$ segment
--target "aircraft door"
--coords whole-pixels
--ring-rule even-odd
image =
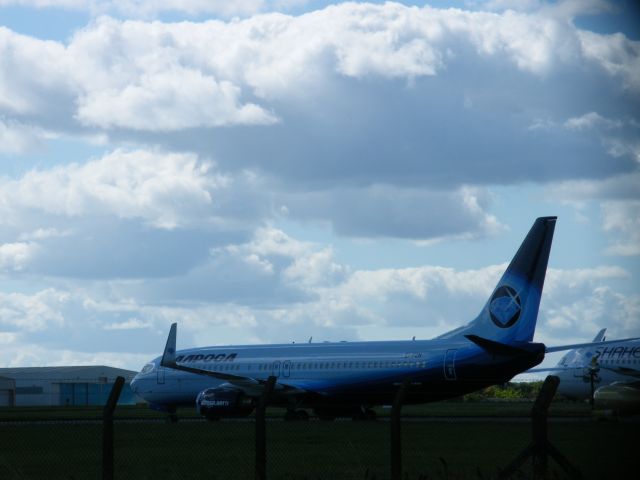
[[[282,367],[282,372],[284,377],[288,377],[290,376],[291,362],[290,360],[287,360],[283,362]]]
[[[272,374],[277,377],[281,376],[280,375],[281,363],[280,361],[276,361],[274,362],[273,363],[272,370]]]
[[[157,384],[164,384],[165,382],[165,368],[159,366],[157,370]]]
[[[446,351],[444,361],[444,376],[446,380],[456,380],[455,363],[455,358],[457,350],[455,349],[450,349]]]

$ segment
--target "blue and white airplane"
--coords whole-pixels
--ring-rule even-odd
[[[372,406],[391,404],[403,379],[411,380],[405,399],[405,403],[421,403],[442,400],[505,382],[540,363],[547,352],[572,349],[591,344],[550,347],[532,341],[557,217],[540,217],[535,222],[479,315],[468,324],[430,340],[254,345],[203,347],[176,351],[176,324],[172,324],[163,355],[148,363],[131,383],[131,388],[154,408],[172,413],[178,405],[194,405],[202,415],[211,418],[248,415],[252,412],[269,376],[278,377],[270,403],[287,409],[286,418],[307,418],[306,408],[312,409],[319,417],[329,419],[339,416],[373,417]]]
[[[580,400],[590,399],[596,410],[610,410],[622,413],[640,413],[640,339],[612,341],[613,345],[601,345],[606,329],[601,329],[594,339],[595,344],[573,350],[564,355],[555,367],[534,369],[526,373],[545,372],[550,372],[560,378],[558,393],[570,398]]]

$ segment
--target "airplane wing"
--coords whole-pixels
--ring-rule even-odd
[[[183,365],[176,362],[176,349],[177,323],[172,323],[160,364],[164,367],[210,377],[225,381],[244,390],[249,395],[259,395],[266,383],[266,380],[203,369]],[[291,394],[302,393],[306,391],[293,385],[277,381],[274,390],[279,393]]]
[[[616,366],[616,367],[605,366],[599,363],[593,366],[602,369],[607,370],[622,375],[640,378],[640,370],[635,369],[627,367]],[[532,373],[575,370],[577,368],[587,368],[591,365],[574,365],[576,366],[562,367],[536,368],[528,370],[523,373]]]
[[[545,347],[545,353],[549,353],[559,351],[577,349],[591,347],[597,347],[599,346],[617,343],[631,341],[640,339],[640,337],[635,337],[633,338],[621,339],[604,341],[596,342],[591,342],[576,344],[559,346],[549,347]]]
[[[560,371],[573,370],[577,367],[552,367],[548,368],[538,368],[530,369],[522,373],[534,373],[547,372]]]

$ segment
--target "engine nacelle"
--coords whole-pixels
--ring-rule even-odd
[[[594,407],[599,410],[611,410],[620,414],[636,414],[640,413],[640,382],[615,382],[609,385],[598,388],[595,392],[594,397]]]
[[[218,387],[214,388],[209,388],[199,393],[196,399],[196,409],[199,414],[209,419],[218,419],[222,417],[240,417],[250,415],[255,407],[253,399],[245,394],[242,390],[232,387]]]

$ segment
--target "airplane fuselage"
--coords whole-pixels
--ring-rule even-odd
[[[468,340],[454,342],[439,340],[413,341],[353,342],[210,347],[183,350],[176,352],[178,363],[202,369],[261,380],[265,380],[272,375],[283,383],[293,384],[301,390],[312,393],[295,395],[297,406],[314,408],[335,405],[355,406],[388,404],[392,402],[400,384],[406,377],[412,381],[406,399],[406,403],[421,403],[455,397],[493,384],[506,382],[515,375],[541,362],[544,356],[544,345],[529,343],[523,346],[529,353],[517,357],[491,354]],[[145,367],[132,382],[133,390],[153,405],[193,405],[198,394],[205,389],[222,385],[226,381],[200,375],[161,367],[158,357]],[[287,405],[291,392],[276,392],[273,403]]]

